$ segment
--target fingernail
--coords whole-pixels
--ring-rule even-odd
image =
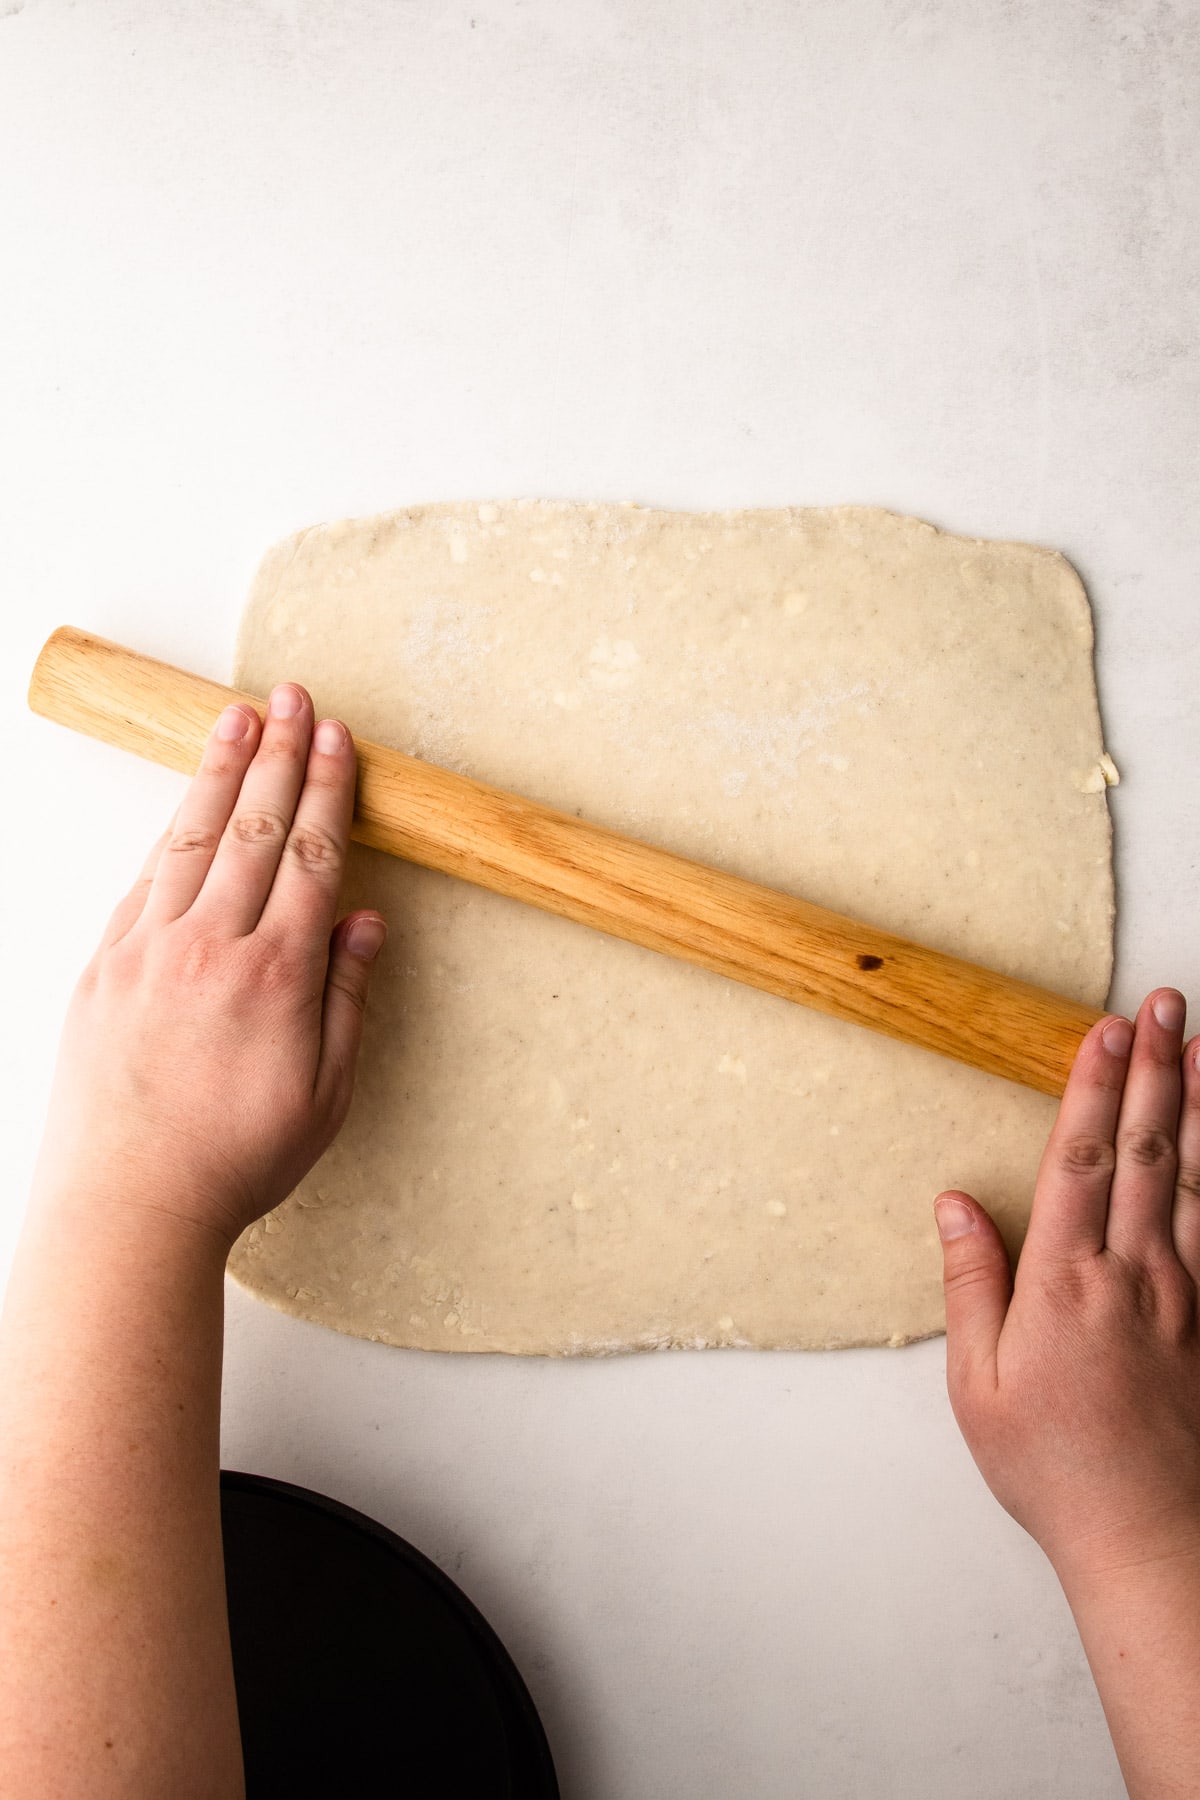
[[[975,1216],[972,1210],[960,1200],[952,1198],[935,1200],[934,1209],[938,1232],[943,1243],[973,1232],[976,1226]]]
[[[291,684],[285,684],[275,688],[270,696],[269,711],[276,718],[290,718],[299,713],[303,704],[302,696],[298,688]]]
[[[354,921],[347,931],[346,938],[347,947],[352,954],[365,961],[372,961],[382,948],[387,934],[387,927],[382,920],[366,918]]]
[[[220,715],[215,726],[215,735],[220,741],[235,742],[244,738],[250,726],[250,720],[246,711],[239,706],[228,706]]]
[[[324,720],[317,725],[314,735],[314,743],[318,752],[325,754],[335,754],[344,748],[347,740],[347,734],[344,727],[336,720]]]
[[[1129,1052],[1134,1038],[1134,1027],[1127,1019],[1118,1017],[1110,1020],[1102,1027],[1101,1037],[1106,1049],[1115,1057],[1125,1057]]]
[[[1159,1025],[1169,1031],[1179,1031],[1182,1027],[1186,1010],[1185,1002],[1177,992],[1167,991],[1157,995],[1152,1002],[1152,1010]]]

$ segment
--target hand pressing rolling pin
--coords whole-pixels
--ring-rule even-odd
[[[349,1103],[370,965],[386,934],[376,912],[333,922],[352,809],[355,764],[348,732],[333,720],[314,727],[308,695],[288,684],[274,691],[264,727],[248,706],[225,711],[175,821],[112,920],[71,1004],[35,1188],[0,1327],[0,1787],[25,1799],[224,1800],[244,1792],[221,1560],[218,1467],[223,1268],[239,1230],[281,1200],[334,1137]],[[1182,1051],[1182,998],[1159,989],[1131,1024],[1108,1017],[1082,1043],[1039,1176],[1031,1228],[1013,1289],[1001,1238],[973,1199],[949,1192],[935,1202],[946,1258],[949,1386],[956,1414],[989,1486],[1049,1554],[1077,1617],[1133,1800],[1200,1792],[1200,1079],[1196,1040]]]

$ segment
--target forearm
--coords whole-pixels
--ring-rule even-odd
[[[1200,1791],[1200,1519],[1194,1541],[1175,1554],[1146,1559],[1134,1567],[1065,1577],[1063,1582],[1091,1667],[1131,1800],[1193,1800]]]
[[[224,1247],[216,1236],[160,1211],[76,1195],[43,1197],[33,1210],[14,1267],[0,1332],[0,1652],[6,1678],[0,1693],[0,1791],[30,1796],[188,1800],[233,1800],[243,1789],[224,1590],[218,1479]]]

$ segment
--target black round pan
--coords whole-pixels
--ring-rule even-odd
[[[297,1486],[244,1473],[221,1472],[221,1493],[227,1591],[248,1800],[347,1800],[437,1796],[437,1800],[558,1800],[558,1787],[544,1731],[524,1683],[499,1639],[475,1607],[442,1571],[398,1536],[351,1508]]]

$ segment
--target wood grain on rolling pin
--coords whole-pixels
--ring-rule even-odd
[[[1051,1094],[1061,1093],[1078,1044],[1102,1013],[1066,998],[908,941],[778,891],[744,880],[376,744],[357,739],[358,785],[352,834],[359,841],[824,1012],[926,1048]],[[231,700],[250,704],[263,714],[264,701],[65,626],[47,640],[33,672],[28,699],[36,713],[190,775],[195,770],[214,719]]]

